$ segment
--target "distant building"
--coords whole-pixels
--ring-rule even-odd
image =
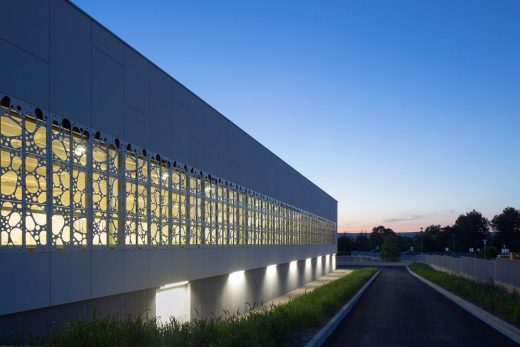
[[[3,22],[0,28],[0,96],[1,100],[0,145],[1,172],[0,193],[0,273],[0,325],[5,332],[29,331],[38,335],[50,326],[74,318],[106,314],[144,314],[187,319],[223,313],[223,309],[243,312],[252,304],[259,304],[330,271],[335,268],[337,202],[206,103],[71,3],[60,0],[10,0],[2,3]]]

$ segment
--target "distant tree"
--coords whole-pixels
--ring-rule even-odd
[[[370,249],[370,241],[366,233],[361,233],[359,234],[358,234],[354,242],[354,250],[359,251],[369,251]]]
[[[381,250],[381,257],[386,261],[391,261],[398,260],[400,254],[399,250],[398,241],[397,237],[393,234],[390,234],[384,239]]]
[[[495,216],[491,221],[491,225],[496,232],[497,238],[499,245],[506,244],[507,247],[512,250],[519,251],[520,249],[520,211],[512,207],[506,207],[501,214]]]
[[[424,250],[424,252],[438,252],[442,251],[447,247],[446,242],[446,238],[443,234],[443,228],[439,225],[430,225],[425,228],[423,234],[418,236],[417,245],[417,250]]]
[[[498,251],[496,247],[490,246],[484,246],[486,247],[482,247],[479,252],[479,256],[484,259],[494,259],[497,257],[498,253]]]
[[[439,242],[442,246],[441,247],[441,251],[444,251],[446,247],[447,248],[452,251],[456,251],[457,245],[456,240],[457,242],[456,233],[456,228],[453,226],[448,226],[450,225],[442,227],[441,238]]]
[[[456,241],[456,251],[468,252],[470,247],[476,248],[482,246],[482,240],[487,237],[487,234],[489,230],[489,222],[479,211],[472,210],[464,215],[460,215],[455,222],[453,227],[454,229]]]
[[[395,232],[391,229],[383,226],[378,226],[373,228],[371,233],[370,236],[370,240],[371,248],[373,249],[377,247],[381,248],[384,241],[388,236],[393,235],[395,236]]]
[[[402,252],[410,250],[411,247],[414,246],[414,238],[409,237],[407,236],[403,236],[397,235],[397,239],[398,247],[399,251]]]
[[[354,242],[352,238],[348,235],[344,233],[338,238],[337,247],[338,253],[342,254],[346,254],[350,255],[352,250],[354,249]]]

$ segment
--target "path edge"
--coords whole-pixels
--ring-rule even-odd
[[[515,342],[520,344],[520,330],[514,326],[493,314],[460,297],[415,273],[407,265],[406,267],[409,273],[456,304],[474,316],[490,326]]]
[[[304,347],[318,347],[322,345],[334,331],[355,305],[360,299],[364,293],[379,274],[382,271],[378,270],[362,288],[332,317],[323,328],[318,331],[313,337]]]

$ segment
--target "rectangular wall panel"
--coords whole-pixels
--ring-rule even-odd
[[[46,109],[49,109],[49,64],[42,60],[3,39],[0,39],[0,66],[2,66],[2,76],[0,79],[0,91],[6,94],[20,99]]]
[[[51,110],[55,113],[71,118],[90,127],[92,109],[91,104],[92,81],[91,62],[92,49],[91,30],[91,21],[84,14],[78,11],[65,1],[51,1],[50,13],[50,94]]]
[[[116,137],[124,138],[124,66],[119,63],[110,56],[93,46],[92,51],[92,126]]]
[[[0,27],[0,37],[30,54],[44,61],[49,62],[49,0],[41,0],[37,1],[29,0],[17,0],[2,3],[2,24]],[[20,29],[23,25],[23,30]]]

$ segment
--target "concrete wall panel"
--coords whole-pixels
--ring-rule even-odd
[[[91,125],[92,102],[91,97],[92,88],[91,57],[91,22],[87,17],[65,2],[53,0],[50,7],[50,101],[51,111],[60,115],[88,126]]]
[[[158,249],[150,251],[150,286],[156,288],[164,285],[169,283],[173,283],[172,255],[172,249]]]
[[[150,143],[154,151],[158,151],[164,156],[173,157],[173,148],[172,127],[173,123],[172,114],[171,83],[169,76],[152,65],[150,76]]]
[[[125,51],[125,103],[147,115],[150,115],[150,68],[151,64],[142,56],[131,48],[126,46]]]
[[[107,133],[115,137],[123,138],[125,136],[123,124],[124,124],[124,66],[102,51],[94,47],[92,49],[92,126],[96,129],[102,129]]]
[[[129,142],[134,145],[140,146],[150,150],[150,146],[145,146],[150,140],[150,117],[137,109],[136,109],[126,104],[124,106],[125,119],[124,120],[124,138]]]
[[[2,3],[2,24],[0,27],[0,37],[6,40],[38,58],[48,62],[49,58],[49,0],[43,0],[36,1],[28,0],[18,0],[7,3]],[[23,30],[19,29],[23,26]]]
[[[95,298],[122,293],[124,292],[125,284],[125,251],[117,250],[94,250],[92,253],[92,297]]]
[[[189,142],[189,132],[188,134],[190,113],[186,106],[182,103],[176,99],[172,99],[172,117],[173,125],[172,123],[173,145],[173,159],[180,161],[187,164],[190,158],[189,153],[189,146],[185,145]]]
[[[124,292],[130,292],[150,288],[150,250],[144,249],[128,249],[124,251],[125,261],[125,285]]]
[[[133,316],[152,317],[155,315],[155,290],[140,291],[104,297],[98,299],[78,302],[62,305],[54,306],[8,315],[0,316],[0,324],[2,337],[11,336],[17,337],[24,336],[30,336],[35,337],[42,336],[62,326],[72,318],[77,319],[85,319],[94,316],[101,317],[114,315],[122,319],[126,319],[129,315]]]
[[[21,336],[44,336],[50,326],[47,320],[47,313],[45,309],[40,309],[38,310],[26,311],[21,313],[17,313],[8,315],[0,316],[0,325],[2,328],[2,337],[7,339],[14,338]]]
[[[102,51],[123,66],[125,62],[125,46],[123,42],[114,35],[97,23],[92,21],[92,45],[98,49]]]
[[[42,307],[50,305],[50,255],[46,253],[33,252],[35,253],[0,253],[0,272],[3,278],[0,284],[0,297],[2,298],[0,306],[0,315],[27,310],[37,307]]]
[[[5,94],[33,104],[44,109],[49,109],[49,64],[18,47],[0,38],[0,65],[2,68],[2,72],[0,80],[0,91]]]
[[[125,294],[123,298],[121,316],[126,317],[130,315],[133,316],[141,315],[143,317],[150,317],[150,318],[155,316],[155,291],[147,290],[144,290]]]
[[[92,282],[91,251],[55,251],[51,253],[51,305],[58,305],[82,300],[91,297]]]
[[[174,283],[183,281],[187,280],[190,276],[190,260],[192,255],[190,254],[191,250],[190,248],[180,248],[172,250],[172,260],[173,278],[172,282]]]

